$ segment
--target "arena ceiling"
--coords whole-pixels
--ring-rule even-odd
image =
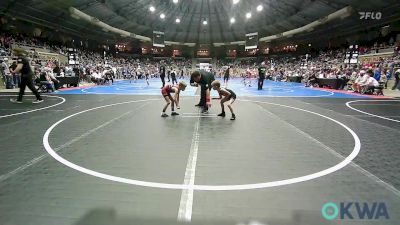
[[[152,38],[153,30],[165,32],[165,39],[169,41],[191,43],[217,43],[243,41],[246,33],[258,32],[260,37],[278,34],[290,30],[309,24],[347,6],[351,6],[353,10],[352,16],[342,19],[336,24],[335,29],[331,29],[330,35],[352,26],[363,27],[367,22],[372,23],[383,22],[400,18],[399,13],[400,4],[398,0],[387,0],[383,1],[371,0],[240,0],[235,4],[230,0],[178,0],[176,4],[171,0],[3,0],[0,4],[1,12],[10,15],[15,15],[19,18],[26,18],[37,23],[49,24],[78,34],[97,35],[102,34],[107,37],[111,35],[99,28],[70,16],[68,8],[73,7],[114,27],[136,34]],[[358,11],[381,12],[383,18],[379,21],[363,21],[359,19]],[[246,18],[246,13],[251,13],[251,18]],[[257,10],[258,6],[262,6],[262,10]],[[152,12],[149,7],[155,7]],[[159,18],[162,13],[165,18]],[[175,19],[181,20],[178,24]],[[231,23],[233,17],[235,22]]]

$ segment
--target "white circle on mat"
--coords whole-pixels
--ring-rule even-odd
[[[91,87],[89,88],[85,88],[81,89],[81,92],[88,94],[99,95],[154,95],[154,93],[150,92],[135,92],[137,91],[136,90],[124,90],[117,88],[115,88],[115,89],[102,92],[102,90],[92,92],[88,89],[91,89],[95,87]],[[96,88],[109,87],[111,86],[95,86]],[[142,90],[137,90],[138,91],[141,91],[145,88],[137,88]]]
[[[287,98],[309,98],[324,97],[333,96],[334,94],[334,92],[322,90],[317,90],[319,91],[326,92],[329,94],[321,95],[316,95],[304,96],[288,95],[246,95],[246,97],[270,97]]]
[[[346,106],[351,109],[358,112],[371,116],[387,120],[400,123],[400,120],[398,120],[382,116],[377,115],[360,110],[355,108],[350,105],[351,103],[360,102],[400,102],[400,100],[356,100],[352,101],[346,102]]]
[[[80,114],[103,108],[132,103],[152,101],[162,99],[147,99],[143,100],[137,100],[111,104],[88,109],[68,116],[60,120],[47,129],[43,137],[43,144],[47,152],[55,159],[66,166],[83,173],[96,177],[112,181],[128,184],[153,188],[170,189],[176,189],[181,190],[186,189],[191,190],[214,191],[223,191],[246,190],[266,188],[288,185],[312,180],[335,172],[343,168],[352,162],[353,159],[359,154],[361,146],[360,139],[354,131],[344,124],[330,117],[314,112],[308,110],[290,106],[274,103],[260,101],[246,100],[240,100],[242,101],[267,104],[292,109],[309,113],[329,120],[341,126],[351,134],[354,140],[354,146],[352,152],[344,160],[337,164],[324,170],[307,175],[281,180],[260,183],[229,185],[190,185],[180,184],[164,183],[144,181],[125,178],[98,172],[75,164],[65,159],[56,153],[50,145],[49,142],[49,136],[54,128],[63,122],[71,118]]]
[[[282,93],[287,93],[294,92],[294,90],[290,88],[278,87],[270,87],[268,88],[263,88],[263,89],[261,92],[260,90],[252,89],[241,88],[241,91],[248,93],[260,93],[265,92]]]
[[[59,105],[64,103],[66,100],[65,98],[58,96],[42,95],[42,97],[46,97],[55,98],[61,99],[62,101],[53,105],[48,106],[36,109],[34,109],[17,113],[9,114],[5,115],[1,115],[0,118],[0,119],[3,118],[14,116],[25,114],[42,110],[51,108]],[[14,97],[18,95],[0,95],[1,98],[3,96],[8,97]],[[23,95],[26,96],[34,96],[32,95]]]

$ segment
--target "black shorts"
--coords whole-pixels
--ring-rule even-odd
[[[235,93],[232,94],[231,92],[230,98],[229,96],[228,101],[232,99],[235,100],[236,100],[236,96],[237,97]]]
[[[224,81],[227,80],[229,80],[229,76],[224,76]]]

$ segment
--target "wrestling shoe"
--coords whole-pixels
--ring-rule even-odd
[[[225,112],[223,112],[219,114],[216,116],[225,117]]]
[[[20,101],[16,100],[18,99],[10,99],[10,102],[15,103],[17,103],[20,104],[24,102]]]

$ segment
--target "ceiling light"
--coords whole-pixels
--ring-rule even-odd
[[[235,18],[232,17],[230,20],[231,25],[232,24],[235,23]]]
[[[247,13],[246,14],[246,18],[248,19],[252,17],[250,16],[252,16],[250,12],[249,12]]]
[[[165,14],[160,14],[160,18],[163,19],[165,18]]]
[[[204,20],[203,23],[203,25],[207,25],[208,24],[207,20]]]
[[[258,13],[259,12],[263,10],[263,6],[262,5],[258,5],[257,8]]]
[[[154,6],[150,6],[149,9],[152,13],[153,12],[155,11],[155,7]]]
[[[233,4],[235,4],[239,3],[240,0],[233,0]]]
[[[176,23],[180,23],[181,22],[179,18],[178,17],[175,21]]]
[[[178,0],[173,0],[173,3],[177,4],[178,2]]]

